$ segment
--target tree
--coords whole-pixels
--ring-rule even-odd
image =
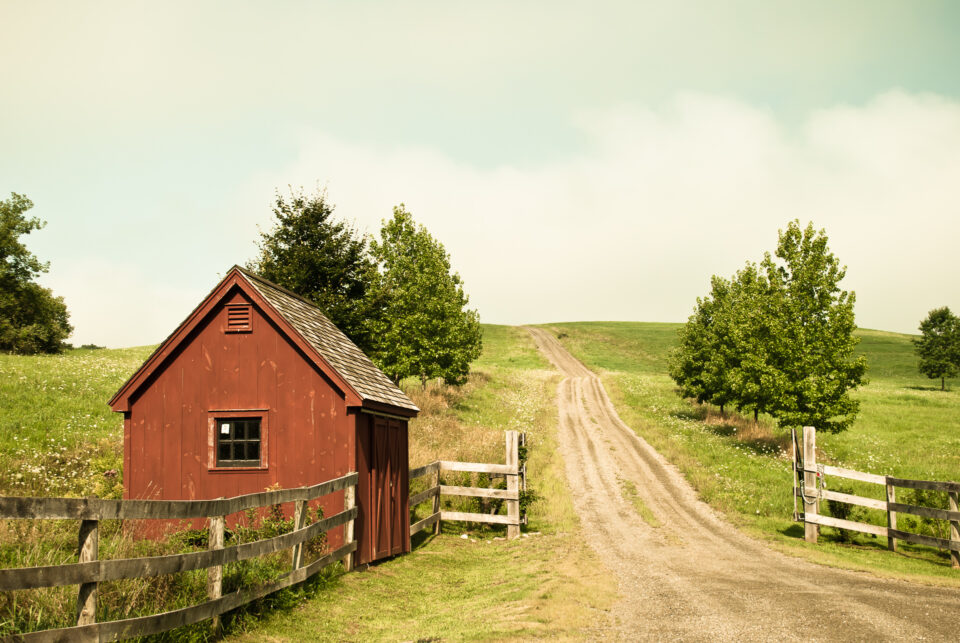
[[[803,230],[795,219],[779,235],[779,243],[774,257],[767,253],[760,265],[770,286],[764,311],[770,332],[766,362],[776,372],[770,381],[775,398],[770,409],[780,426],[795,427],[810,425],[831,432],[842,432],[854,422],[860,404],[850,396],[850,391],[863,383],[866,366],[865,356],[855,357],[854,350],[859,341],[853,334],[856,327],[854,317],[855,294],[841,289],[838,285],[847,271],[829,249],[825,230],[815,231],[812,222]]]
[[[50,289],[44,288],[34,281],[37,276],[48,271],[50,264],[42,262],[26,248],[20,237],[45,226],[45,222],[35,217],[28,217],[24,214],[34,206],[26,196],[13,193],[8,200],[0,201],[0,350],[26,354],[60,352],[66,345],[64,341],[72,331],[66,306],[61,297],[55,297]]]
[[[458,274],[451,271],[450,259],[442,244],[435,240],[422,225],[417,224],[403,204],[394,208],[392,218],[383,222],[379,241],[371,242],[371,250],[379,268],[376,300],[383,302],[383,314],[377,321],[375,361],[395,383],[406,377],[418,377],[424,385],[427,380],[439,377],[451,385],[465,382],[470,363],[479,356],[481,349],[481,333],[477,311],[466,309],[469,302]]]
[[[775,257],[767,253],[760,264],[747,263],[730,281],[713,276],[711,297],[698,300],[697,310],[680,333],[680,343],[671,362],[671,375],[678,384],[681,395],[723,406],[732,403],[739,411],[752,411],[756,421],[761,413],[769,413],[784,427],[811,425],[834,433],[850,427],[859,408],[849,391],[862,383],[866,367],[865,357],[855,357],[854,293],[843,291],[838,285],[846,273],[828,247],[825,232],[815,231],[811,223],[803,230],[796,220],[780,233]]]
[[[919,357],[919,371],[931,379],[941,378],[941,390],[945,390],[945,378],[960,375],[960,319],[952,313],[948,307],[942,307],[930,311],[927,317],[920,324],[921,337],[914,340],[915,349]]]
[[[776,406],[776,391],[783,389],[782,376],[770,356],[770,340],[775,331],[771,308],[775,302],[769,281],[756,264],[749,263],[737,273],[731,282],[730,294],[722,319],[727,353],[736,358],[728,358],[729,370],[727,377],[730,392],[728,396],[739,411],[752,411],[756,423],[760,413],[770,413]]]
[[[727,342],[724,314],[727,309],[730,290],[730,281],[714,276],[711,281],[711,296],[697,299],[697,305],[694,313],[679,331],[679,344],[670,357],[669,373],[678,386],[681,397],[695,398],[698,403],[708,402],[720,406],[722,416],[724,406],[732,400],[732,393],[728,375],[733,365],[738,362],[736,354],[731,351]]]
[[[310,194],[291,188],[289,196],[285,197],[278,192],[272,209],[275,219],[274,227],[268,233],[260,232],[259,257],[247,265],[251,270],[315,303],[333,323],[351,339],[360,349],[369,354],[375,349],[372,334],[379,307],[371,297],[371,287],[376,278],[376,269],[367,249],[367,241],[350,225],[333,217],[334,206],[328,202],[325,190]]]

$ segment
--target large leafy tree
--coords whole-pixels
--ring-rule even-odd
[[[914,340],[915,348],[919,358],[919,371],[931,379],[941,378],[941,390],[945,390],[945,379],[960,374],[960,318],[953,314],[947,306],[930,311],[927,317],[920,324],[921,337]]]
[[[277,192],[273,208],[274,225],[270,231],[260,233],[259,256],[247,265],[254,272],[314,302],[337,327],[365,352],[369,353],[375,349],[372,334],[379,308],[371,296],[371,287],[376,277],[376,269],[367,249],[367,241],[354,227],[334,217],[334,207],[323,190],[310,194],[301,189],[291,189],[287,197]]]
[[[466,380],[470,363],[479,356],[481,349],[481,333],[477,311],[466,308],[469,302],[458,274],[452,271],[449,257],[442,244],[433,238],[425,228],[417,223],[402,204],[394,208],[392,218],[384,221],[379,240],[371,242],[371,251],[380,269],[376,300],[383,302],[383,314],[375,324],[377,341],[375,359],[387,375],[397,382],[406,377],[418,377],[424,384],[428,379],[441,378],[449,384],[460,384]]]
[[[854,294],[839,288],[846,271],[829,249],[826,233],[793,221],[781,232],[775,255],[766,254],[760,265],[749,263],[730,280],[713,277],[711,296],[698,301],[697,310],[680,333],[680,343],[671,364],[671,374],[679,386],[679,394],[720,405],[733,404],[739,410],[771,414],[782,427],[810,425],[835,433],[850,427],[859,407],[849,392],[862,383],[866,367],[865,358],[855,356]]]
[[[840,289],[839,282],[845,277],[846,269],[828,247],[828,238],[823,230],[816,231],[811,223],[804,228],[795,220],[780,232],[778,247],[773,257],[768,252],[760,265],[770,286],[765,312],[770,330],[766,360],[777,373],[773,382],[775,399],[770,410],[780,425],[789,427],[809,425],[831,432],[839,432],[849,428],[858,413],[859,403],[849,393],[864,381],[866,357],[853,355],[859,339],[853,335],[856,328],[854,314],[855,293]]]
[[[25,216],[34,205],[27,197],[12,192],[10,199],[0,201],[0,350],[27,354],[60,352],[66,345],[64,340],[73,332],[66,305],[61,297],[55,297],[50,289],[44,288],[34,281],[37,276],[47,271],[50,264],[41,261],[28,250],[20,237],[43,227],[46,223],[37,218]]]

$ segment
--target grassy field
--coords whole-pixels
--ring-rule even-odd
[[[667,354],[675,342],[678,324],[594,322],[547,325],[575,355],[600,374],[623,420],[682,470],[704,499],[724,512],[734,522],[786,551],[830,564],[948,584],[960,584],[957,572],[950,569],[946,553],[923,547],[903,546],[900,556],[885,551],[886,540],[857,535],[850,544],[840,542],[842,534],[824,527],[820,545],[812,546],[802,542],[802,527],[792,521],[792,509],[789,434],[764,417],[758,426],[749,418],[734,417],[720,418],[715,410],[678,399],[666,370]],[[916,479],[960,480],[960,391],[940,392],[936,383],[918,374],[910,336],[863,329],[859,350],[868,357],[870,383],[856,393],[862,404],[860,417],[852,429],[839,435],[818,434],[819,460],[863,471]],[[878,486],[831,479],[832,489],[843,487],[858,494],[881,498],[883,490]],[[919,523],[916,519],[900,514],[900,527],[932,534],[944,524]],[[857,508],[853,518],[885,525],[884,513]]]
[[[416,540],[412,554],[371,567],[366,572],[345,575],[318,588],[310,600],[294,610],[272,613],[237,638],[244,641],[439,640],[506,640],[523,639],[580,640],[590,637],[589,630],[607,618],[606,611],[616,598],[616,586],[583,540],[564,478],[563,463],[557,452],[555,388],[559,378],[538,353],[525,330],[510,327],[484,326],[484,351],[465,388],[411,386],[407,391],[424,412],[411,426],[411,466],[417,466],[439,458],[504,462],[504,429],[527,431],[529,449],[528,478],[540,498],[530,509],[528,533],[534,534],[512,542],[503,541],[503,528],[467,530],[465,524],[445,524],[443,534]]]
[[[458,388],[413,383],[405,388],[424,412],[411,425],[411,467],[440,458],[503,462],[505,428],[527,431],[529,444],[528,480],[540,499],[530,507],[529,535],[516,542],[502,541],[503,528],[468,530],[465,524],[447,524],[442,535],[420,537],[412,554],[373,566],[367,572],[344,575],[333,573],[228,618],[231,635],[249,640],[490,639],[532,638],[583,639],[616,598],[615,582],[601,572],[596,557],[583,541],[564,481],[563,464],[556,452],[555,374],[538,354],[525,330],[510,327],[484,326],[484,351],[466,385]],[[118,497],[122,492],[122,423],[105,402],[152,351],[152,346],[119,350],[75,350],[59,356],[28,357],[0,355],[0,456],[3,460],[0,495],[51,495]],[[175,608],[203,600],[204,572],[189,572],[142,583],[111,584],[101,587],[100,607],[103,620]],[[0,568],[74,562],[76,522],[0,521]],[[70,624],[76,588],[68,587],[0,594],[0,635]],[[106,521],[100,544],[103,559],[190,550],[183,542],[133,543],[121,536],[115,521]],[[254,582],[276,572],[275,566],[226,568],[231,583]],[[205,638],[205,628],[194,628],[160,638]]]

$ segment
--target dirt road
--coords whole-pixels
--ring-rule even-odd
[[[594,548],[618,580],[622,599],[614,610],[615,624],[596,632],[596,637],[631,640],[738,641],[809,640],[832,641],[921,640],[960,641],[960,592],[828,568],[780,554],[736,531],[698,498],[681,474],[619,419],[597,377],[571,355],[545,330],[529,329],[540,349],[565,376],[558,390],[560,444],[575,505]],[[622,496],[621,480],[633,481],[640,496],[662,525],[652,528]]]

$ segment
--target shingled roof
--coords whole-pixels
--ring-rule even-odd
[[[418,412],[419,408],[341,331],[324,315],[316,305],[286,289],[279,286],[240,267],[235,267],[260,294],[347,382],[365,401],[377,402]]]
[[[405,416],[415,416],[419,411],[418,407],[341,331],[311,301],[235,265],[214,289],[153,353],[108,402],[115,412],[129,412],[131,396],[147,383],[152,373],[163,366],[175,353],[178,345],[187,340],[191,331],[233,287],[240,287],[268,308],[264,312],[282,326],[291,337],[345,392],[350,404],[357,404],[370,411],[390,412]]]

